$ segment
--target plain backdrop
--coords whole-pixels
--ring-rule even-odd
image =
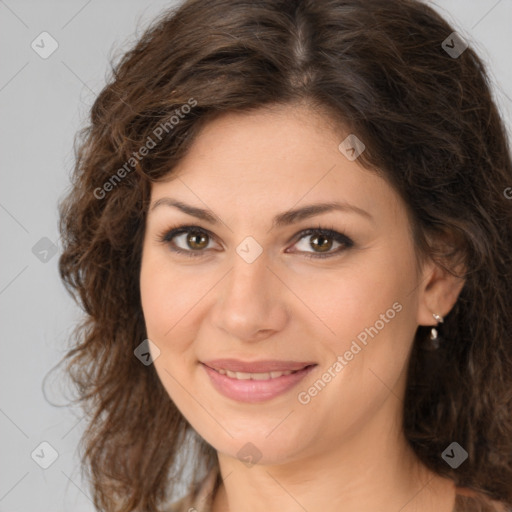
[[[60,282],[57,267],[60,248],[57,224],[57,202],[66,193],[73,164],[73,136],[84,123],[93,101],[104,85],[110,57],[132,43],[155,15],[174,4],[171,0],[138,1],[134,0],[0,0],[0,136],[1,152],[0,222],[2,237],[0,275],[1,348],[0,415],[0,512],[89,512],[94,510],[87,483],[82,480],[77,448],[84,425],[79,410],[51,405],[42,393],[42,379],[64,354],[69,335],[80,313]],[[496,99],[511,134],[512,122],[512,0],[438,0],[429,3],[440,11],[489,64]],[[65,398],[56,393],[49,396],[52,402],[65,403]],[[50,55],[43,58],[56,44],[58,48]]]

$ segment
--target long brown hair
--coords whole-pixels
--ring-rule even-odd
[[[104,511],[158,511],[170,496],[183,475],[197,462],[188,481],[193,485],[217,462],[213,448],[200,439],[167,395],[152,365],[144,366],[134,355],[134,350],[147,337],[140,300],[139,281],[142,244],[151,183],[167,176],[185,154],[202,126],[223,112],[248,111],[268,105],[305,103],[357,136],[367,146],[357,162],[385,177],[398,191],[411,213],[418,256],[433,258],[451,271],[462,262],[467,283],[441,328],[445,341],[436,352],[421,349],[429,329],[419,326],[410,361],[404,413],[405,436],[423,463],[437,473],[512,506],[512,188],[512,160],[504,125],[493,99],[486,67],[471,47],[465,49],[452,27],[430,7],[416,0],[191,0],[157,18],[128,52],[112,65],[112,74],[92,107],[89,124],[77,135],[76,158],[71,189],[59,206],[63,252],[58,263],[62,280],[86,313],[73,333],[72,346],[63,361],[76,386],[77,399],[87,413],[88,426],[82,441],[96,506]],[[440,455],[455,440],[470,456],[454,471]],[[442,44],[450,36],[448,48],[463,50],[458,56]],[[197,452],[191,452],[187,440],[195,443]]]

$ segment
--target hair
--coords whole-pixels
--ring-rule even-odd
[[[204,125],[226,112],[251,112],[265,107],[305,105],[363,142],[366,148],[357,161],[363,167],[381,175],[396,189],[410,213],[417,256],[431,259],[453,274],[466,279],[459,297],[440,329],[445,341],[437,351],[423,350],[430,328],[418,326],[409,361],[403,423],[405,437],[422,463],[435,473],[512,506],[512,260],[512,202],[505,192],[512,184],[512,158],[504,124],[493,97],[488,71],[471,46],[455,59],[441,45],[454,30],[436,11],[417,0],[190,0],[161,14],[112,66],[107,83],[94,102],[87,125],[77,133],[71,187],[59,204],[60,226],[63,247],[58,266],[63,283],[85,313],[72,332],[72,345],[63,359],[89,423],[81,441],[85,449],[82,461],[89,471],[95,506],[107,511],[158,511],[195,460],[190,486],[197,485],[200,473],[218,465],[215,449],[200,438],[169,397],[152,366],[144,366],[134,355],[134,349],[147,338],[139,290],[142,243],[152,183],[168,178]],[[468,460],[453,470],[440,455],[454,440],[468,452]],[[190,439],[195,445],[194,457],[182,457]]]

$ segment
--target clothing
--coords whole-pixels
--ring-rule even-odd
[[[218,469],[214,469],[208,473],[196,490],[171,505],[169,512],[211,512],[214,495],[220,481]],[[500,504],[490,500],[486,497],[467,488],[460,487],[456,487],[456,497],[455,506],[452,512],[512,512],[512,509],[508,509]]]

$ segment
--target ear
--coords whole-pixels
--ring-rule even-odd
[[[424,266],[420,278],[420,286],[418,296],[418,304],[417,321],[419,325],[424,325],[429,326],[438,324],[432,313],[436,313],[444,318],[451,310],[455,304],[462,289],[465,283],[465,279],[453,275],[430,259]],[[454,271],[459,275],[463,275],[460,267]]]

